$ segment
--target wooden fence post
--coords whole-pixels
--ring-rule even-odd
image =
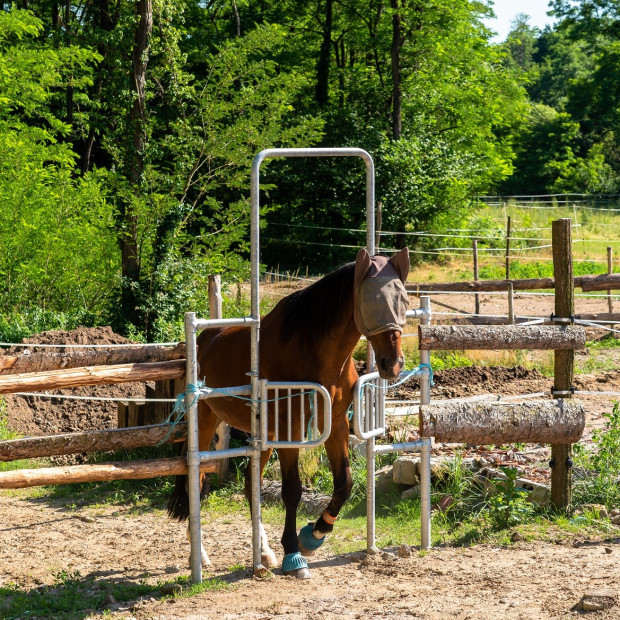
[[[474,239],[473,242],[473,271],[474,281],[478,281],[479,277],[478,256],[478,240]],[[474,311],[476,315],[480,315],[480,302],[478,293],[476,293],[474,297],[475,303],[475,309]]]
[[[555,283],[555,316],[559,318],[569,318],[574,316],[574,288],[571,241],[571,218],[563,218],[552,222],[552,245]],[[557,445],[551,444],[551,501],[556,508],[568,510],[571,502],[572,454],[571,444]],[[563,393],[561,398],[571,398],[570,392],[573,385],[574,363],[574,350],[555,350],[554,391]]]
[[[222,318],[221,276],[218,274],[209,276],[208,283],[208,291],[210,318],[215,319]],[[217,426],[213,448],[217,450],[229,449],[230,433],[229,427],[226,423],[222,422]],[[220,459],[216,461],[217,467],[217,476],[222,483],[228,477],[229,463],[228,459]]]

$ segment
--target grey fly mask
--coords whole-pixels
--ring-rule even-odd
[[[409,253],[407,247],[391,258],[377,255],[371,257],[365,249],[359,250],[356,261],[354,287],[355,294],[354,317],[356,325],[361,334],[368,337],[382,332],[396,330],[402,331],[406,322],[406,312],[408,305],[408,298],[404,284],[409,271]]]

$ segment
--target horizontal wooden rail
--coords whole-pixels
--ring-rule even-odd
[[[555,282],[553,278],[532,278],[528,279],[492,280],[469,281],[436,283],[407,283],[406,288],[410,293],[439,291],[456,292],[494,292],[507,291],[509,282],[513,285],[513,291],[526,290],[555,289]],[[620,289],[620,274],[604,274],[595,276],[582,276],[574,278],[574,288],[580,288],[585,292]]]
[[[148,460],[120,462],[21,470],[0,472],[0,489],[22,488],[36,486],[89,482],[97,482],[126,479],[145,479],[163,476],[186,475],[188,470],[186,458],[181,457]],[[218,465],[214,462],[209,462],[200,465],[201,472],[208,473],[216,473]]]
[[[476,445],[498,444],[522,442],[531,443],[571,444],[577,442],[582,435],[585,425],[585,415],[583,407],[578,400],[529,400],[508,403],[484,402],[462,402],[454,401],[420,406],[420,436],[425,437],[434,437],[436,441],[444,443],[468,443]]]
[[[155,381],[179,378],[185,374],[185,359],[169,361],[148,363],[140,363],[104,366],[94,366],[12,375],[0,376],[0,394],[7,393],[50,390],[83,386],[132,382]]]
[[[111,451],[125,449],[154,446],[163,441],[170,429],[170,424],[159,424],[141,427],[87,431],[36,437],[30,437],[5,441],[0,442],[0,461],[5,461],[82,453]],[[187,434],[186,423],[182,422],[176,425],[165,442],[185,441]]]
[[[584,348],[586,340],[585,330],[580,326],[533,325],[529,326],[511,325],[481,325],[477,326],[469,325],[435,325],[435,326],[418,326],[419,348],[423,350],[506,350],[529,349],[554,350],[572,350]]]
[[[185,359],[185,343],[180,343],[174,347],[147,345],[139,347],[122,347],[107,349],[85,350],[67,350],[60,352],[37,351],[33,353],[25,352],[14,355],[0,355],[0,375],[37,372],[81,367],[138,363],[149,363],[181,359]],[[37,344],[32,344],[33,349]]]

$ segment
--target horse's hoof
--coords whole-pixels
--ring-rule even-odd
[[[285,554],[282,565],[282,574],[287,575],[294,576],[298,579],[310,579],[311,574],[308,568],[308,563],[299,552]]]
[[[312,523],[309,523],[300,530],[298,537],[298,544],[301,554],[305,557],[309,557],[313,555],[316,550],[324,543],[324,537],[319,539],[315,538],[312,532],[314,527]]]
[[[261,556],[261,564],[267,568],[275,568],[278,564],[278,560],[276,555],[272,549],[265,550],[267,551],[262,551]]]
[[[311,579],[312,576],[311,571],[307,568],[301,568],[297,570],[286,574],[288,574],[293,576],[300,580]]]

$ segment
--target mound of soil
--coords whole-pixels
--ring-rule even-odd
[[[71,400],[57,397],[7,395],[3,397],[6,404],[6,418],[9,428],[22,435],[31,436],[53,434],[83,430],[113,428],[117,427],[117,403],[112,401]],[[53,348],[36,346],[41,344],[50,345],[94,345],[129,344],[131,341],[113,332],[110,327],[89,328],[80,326],[71,331],[57,330],[49,331],[27,338],[22,341],[30,352],[67,350],[65,347]],[[145,397],[145,386],[142,382],[106,386],[93,386],[56,390],[50,393],[56,395],[91,396],[102,398],[120,399],[131,397]],[[26,348],[21,345],[4,351],[5,355],[22,353]],[[91,347],[83,347],[67,349],[70,350],[92,350]]]

